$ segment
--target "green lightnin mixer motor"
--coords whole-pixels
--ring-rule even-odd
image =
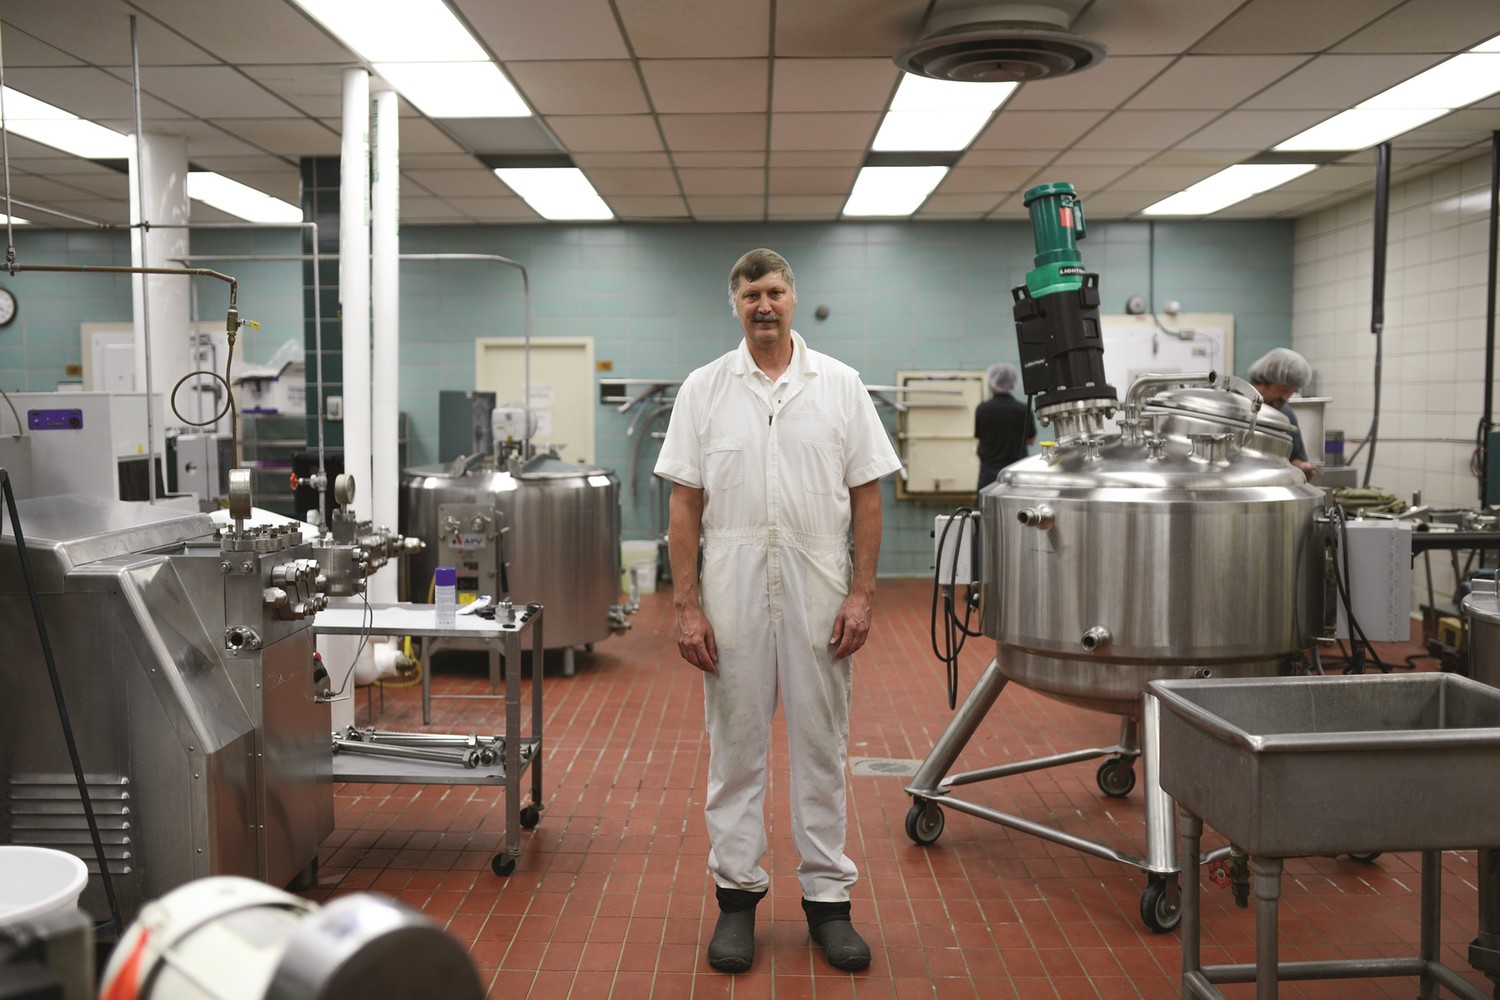
[[[1032,397],[1038,418],[1057,427],[1059,439],[1100,431],[1103,422],[1119,405],[1116,390],[1105,382],[1100,321],[1098,275],[1085,270],[1075,241],[1087,237],[1082,201],[1070,183],[1050,183],[1028,189],[1023,197],[1030,214],[1036,250],[1033,269],[1027,273],[1025,284],[1013,288],[1014,314],[1025,392]]]

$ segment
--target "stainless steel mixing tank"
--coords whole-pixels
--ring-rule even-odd
[[[1324,534],[1321,493],[1290,463],[1291,425],[1242,381],[1226,392],[1205,376],[1145,376],[1133,387],[1123,407],[1120,433],[1104,434],[1096,415],[1057,413],[1058,443],[1008,468],[981,496],[983,634],[996,640],[996,655],[912,780],[907,832],[920,845],[934,842],[943,828],[941,804],[1148,872],[1141,910],[1146,925],[1159,932],[1176,924],[1175,844],[1170,803],[1156,782],[1156,702],[1144,690],[1155,679],[1273,675],[1288,670],[1312,641],[1321,621]],[[1146,853],[1142,858],[955,796],[952,789],[963,784],[1102,757],[1097,784],[1106,795],[1124,797],[1134,788],[1137,759],[1145,773]],[[950,770],[1009,680],[1070,703],[1124,717],[1119,744],[950,775]]]

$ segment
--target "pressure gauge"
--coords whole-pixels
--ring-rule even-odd
[[[17,312],[17,300],[14,294],[7,289],[0,287],[0,327],[8,325],[15,320]]]

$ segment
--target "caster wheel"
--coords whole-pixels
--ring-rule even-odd
[[[534,806],[528,806],[522,808],[519,813],[519,821],[521,826],[526,829],[533,829],[539,824],[540,818],[540,810]]]
[[[914,843],[924,846],[934,843],[942,834],[945,822],[942,810],[931,802],[915,801],[907,814],[905,826],[907,834]]]
[[[516,867],[516,860],[512,857],[503,853],[495,855],[492,859],[491,867],[494,874],[501,876],[507,876],[513,873]]]
[[[1136,777],[1133,767],[1133,761],[1127,758],[1117,757],[1102,761],[1096,772],[1096,781],[1099,788],[1105,795],[1114,798],[1124,798],[1132,791],[1136,784]]]
[[[1181,909],[1174,895],[1169,901],[1165,878],[1152,877],[1141,897],[1140,914],[1145,925],[1154,933],[1165,933],[1177,927],[1181,918]]]
[[[1347,855],[1350,859],[1358,862],[1367,864],[1372,863],[1381,856],[1382,852],[1369,852],[1367,853],[1351,853]]]

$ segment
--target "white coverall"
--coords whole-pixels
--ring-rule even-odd
[[[844,852],[846,821],[845,772],[851,680],[850,660],[834,661],[829,639],[852,578],[848,544],[851,514],[848,490],[895,471],[900,464],[856,371],[810,349],[794,330],[792,363],[775,385],[758,369],[745,344],[692,373],[679,389],[655,474],[704,492],[700,600],[718,646],[717,674],[703,674],[710,761],[705,811],[711,846],[709,868],[718,886],[756,892],[769,888],[769,877],[760,862],[767,848],[763,809],[771,722],[780,692],[788,731],[793,835],[801,860],[798,872],[804,899],[823,902],[846,902],[858,871]]]

